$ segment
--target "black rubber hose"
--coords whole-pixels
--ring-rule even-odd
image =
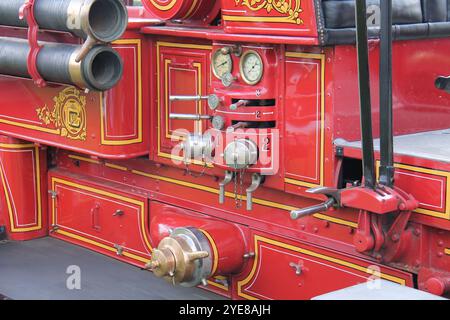
[[[81,63],[75,63],[75,58],[81,47],[76,45],[53,43],[41,43],[43,46],[37,57],[37,67],[40,74],[46,81],[64,84],[75,85],[82,88],[86,88],[97,91],[103,91],[108,90],[115,86],[122,77],[123,67],[122,59],[116,51],[108,46],[99,45],[90,50]],[[30,78],[27,68],[27,63],[29,48],[28,42],[22,39],[8,38],[0,37],[0,74],[26,78]]]
[[[105,42],[111,42],[121,37],[127,26],[128,18],[126,7],[121,0],[36,0],[34,7],[34,15],[39,26],[43,29],[70,32],[82,38],[86,38],[89,33],[96,39]],[[0,25],[23,27],[27,26],[26,19],[22,20],[19,19],[19,11],[26,0],[0,0]]]

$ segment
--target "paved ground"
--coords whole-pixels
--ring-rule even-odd
[[[222,299],[221,297],[198,288],[190,288],[174,287],[162,280],[154,277],[151,273],[83,248],[69,244],[51,237],[27,242],[8,242],[0,245],[0,297],[3,295],[12,299],[54,299],[58,300],[73,299],[126,299],[169,300],[182,300],[186,299],[199,300]],[[81,290],[68,290],[66,283],[69,276],[66,272],[68,267],[74,265],[79,266],[81,271]]]

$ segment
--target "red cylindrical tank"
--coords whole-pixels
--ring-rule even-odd
[[[220,1],[212,0],[144,0],[143,3],[144,7],[154,16],[162,20],[200,20],[205,23],[208,23],[216,17],[220,9]]]
[[[220,275],[226,275],[238,273],[244,267],[246,248],[245,230],[242,227],[235,224],[185,210],[161,203],[153,202],[151,206],[151,212],[150,233],[153,244],[158,245],[164,238],[169,237],[172,231],[178,228],[185,228],[192,227],[197,229],[203,233],[208,240],[213,255],[211,276]]]

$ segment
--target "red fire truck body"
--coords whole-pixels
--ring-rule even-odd
[[[148,270],[174,283],[189,286],[199,286],[233,299],[306,299],[378,278],[444,296],[450,292],[450,94],[436,83],[450,74],[450,14],[439,20],[426,0],[409,2],[409,9],[394,1],[393,86],[395,193],[385,189],[365,191],[363,177],[357,55],[354,15],[347,19],[348,10],[339,6],[340,1],[260,0],[184,1],[143,0],[144,7],[128,5],[129,22],[125,33],[111,44],[123,60],[123,76],[115,87],[102,93],[49,82],[45,87],[36,86],[32,80],[0,75],[0,178],[0,226],[5,226],[8,239],[20,241],[49,236],[79,245]],[[375,138],[379,138],[379,74],[380,42],[376,28],[379,10],[377,5],[368,7],[369,55]],[[44,31],[39,34],[40,41],[80,44],[78,39],[68,34]],[[0,37],[28,38],[26,28],[0,27]],[[329,201],[330,206],[296,217],[294,212]],[[382,159],[375,139],[376,168]],[[189,151],[198,157],[188,158]],[[244,158],[243,167],[236,161]]]

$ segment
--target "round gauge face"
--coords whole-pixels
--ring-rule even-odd
[[[240,65],[240,69],[241,75],[243,79],[247,84],[251,85],[255,85],[260,82],[264,72],[264,65],[261,56],[255,51],[251,50],[244,53],[241,59]]]
[[[233,62],[232,58],[230,54],[224,54],[220,48],[219,50],[218,50],[214,53],[213,58],[213,62],[212,69],[214,74],[217,78],[222,79],[225,74],[230,73],[232,72],[233,66]]]

